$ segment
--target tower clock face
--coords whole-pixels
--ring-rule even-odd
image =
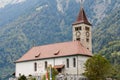
[[[78,37],[79,37],[81,33],[78,31],[76,33],[77,38]]]
[[[89,37],[89,32],[86,32],[86,36]]]

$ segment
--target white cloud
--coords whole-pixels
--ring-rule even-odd
[[[0,8],[4,8],[6,5],[11,4],[15,4],[26,1],[24,0],[0,0]]]

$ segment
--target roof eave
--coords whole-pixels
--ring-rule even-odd
[[[93,25],[88,22],[75,22],[71,25],[74,25],[83,24],[83,23],[88,25],[91,26]]]
[[[57,56],[44,58],[39,58],[35,59],[27,60],[18,61],[18,60],[13,63],[16,63],[25,62],[37,60],[48,59],[52,58],[65,57],[71,56],[80,55],[85,56],[92,57],[92,53],[91,55],[84,54],[80,54],[79,53],[75,54],[69,55]]]

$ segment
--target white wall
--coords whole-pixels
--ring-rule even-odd
[[[87,60],[89,57],[85,56],[79,56],[78,59],[78,74],[80,74],[84,73],[85,69],[85,65],[84,65]]]
[[[76,73],[81,74],[84,72],[84,67],[83,69],[85,61],[89,58],[85,56],[77,56],[79,57],[75,56],[70,56],[68,57],[62,57],[58,58],[46,59],[42,60],[30,61],[24,62],[16,63],[16,77],[19,77],[19,74],[23,75],[24,74],[26,76],[30,75],[30,74],[34,76],[39,76],[37,75],[45,74],[46,73],[45,68],[45,62],[46,60],[49,66],[51,63],[52,66],[57,65],[65,64],[63,65],[65,65],[64,69],[64,73],[73,74],[78,74]],[[73,67],[73,58],[76,58],[76,67]],[[66,67],[66,59],[69,59],[69,68]],[[34,65],[35,61],[37,64],[37,71],[34,71]],[[78,66],[77,64],[78,62]]]

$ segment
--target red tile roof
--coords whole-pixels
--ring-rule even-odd
[[[81,8],[77,18],[76,22],[72,24],[74,25],[78,24],[83,23],[90,25],[91,25],[88,20],[86,16],[85,12],[83,8]]]
[[[87,56],[92,56],[92,53],[87,49],[83,46],[82,45],[80,42],[81,41],[70,41],[72,42],[68,42],[58,43],[46,45],[34,47],[32,48],[25,54],[19,59],[15,62],[18,62],[27,61],[39,59],[51,58],[56,57],[60,57],[74,55],[78,55],[76,54]]]

